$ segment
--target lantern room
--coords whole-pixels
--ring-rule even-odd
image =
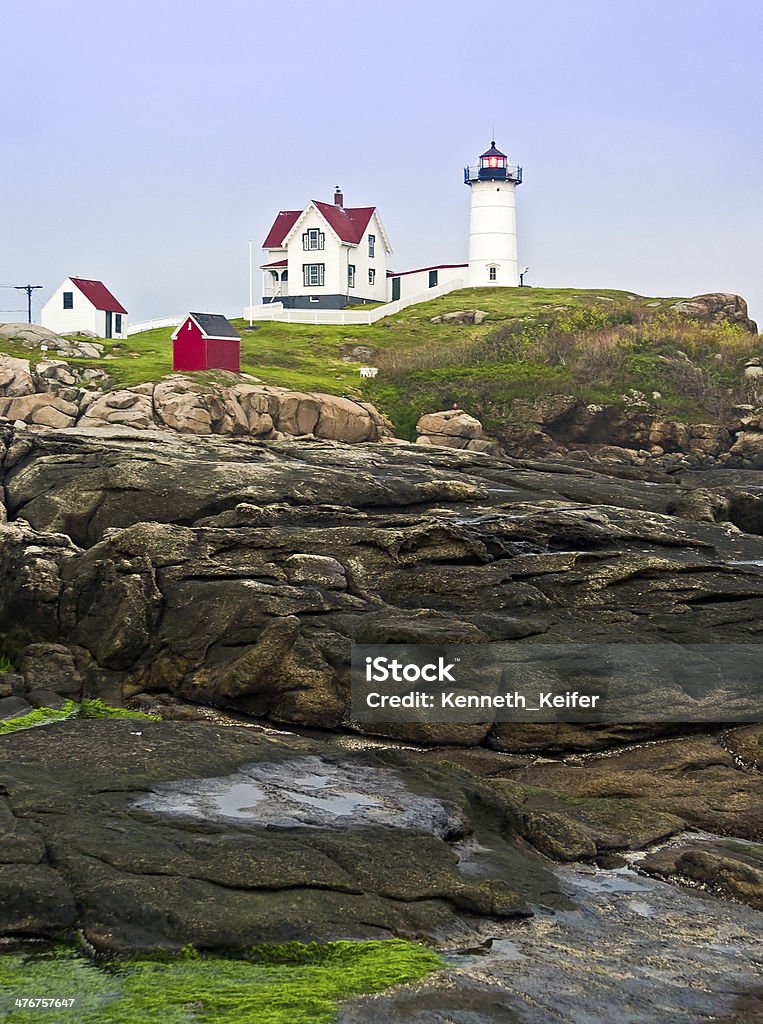
[[[485,180],[491,180],[495,178],[505,178],[505,174],[507,165],[507,156],[497,149],[494,140],[493,140],[489,149],[482,154],[479,159],[479,178]]]
[[[489,149],[479,156],[479,163],[475,166],[469,166],[464,169],[464,182],[470,185],[477,181],[507,181],[519,184],[522,180],[522,168],[509,165],[508,156],[496,148],[494,139]]]

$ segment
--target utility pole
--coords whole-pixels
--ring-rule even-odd
[[[26,292],[28,301],[28,322],[32,324],[32,291],[40,289],[44,286],[39,285],[35,286],[29,284],[22,286],[13,286],[17,290],[21,290]]]

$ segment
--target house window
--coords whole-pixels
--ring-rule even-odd
[[[122,314],[116,313],[114,319],[114,330],[116,334],[121,334],[122,330]]]
[[[303,264],[303,283],[305,287],[324,286],[325,264],[321,263],[317,264]]]
[[[310,250],[323,250],[325,246],[325,233],[317,229],[310,229],[303,234],[303,249],[307,251]]]
[[[368,238],[368,254],[372,259],[375,255],[375,235],[369,233]]]
[[[73,292],[67,291],[63,293],[63,309],[73,309]]]
[[[348,288],[355,288],[355,269],[356,269],[354,265],[348,265]]]
[[[497,267],[491,266],[489,269],[489,281],[497,281]]]
[[[375,276],[376,272],[375,269],[369,269],[368,274],[368,281],[369,285],[375,285]]]
[[[437,286],[438,280],[438,270],[429,270],[429,282],[428,286],[431,288]]]

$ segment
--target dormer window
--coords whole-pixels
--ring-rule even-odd
[[[303,235],[303,248],[305,251],[314,250],[323,250],[325,246],[325,233],[317,229],[308,229]]]

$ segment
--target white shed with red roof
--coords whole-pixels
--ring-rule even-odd
[[[122,339],[127,337],[127,311],[102,281],[68,276],[41,309],[41,325],[62,335],[90,332],[100,338],[113,338]]]
[[[333,204],[311,200],[303,210],[285,210],[278,213],[263,244],[269,258],[263,265],[263,302],[281,301],[285,307],[306,309],[339,308],[349,305],[387,301],[387,256],[393,252],[376,207],[345,207],[343,194],[336,188]]]

